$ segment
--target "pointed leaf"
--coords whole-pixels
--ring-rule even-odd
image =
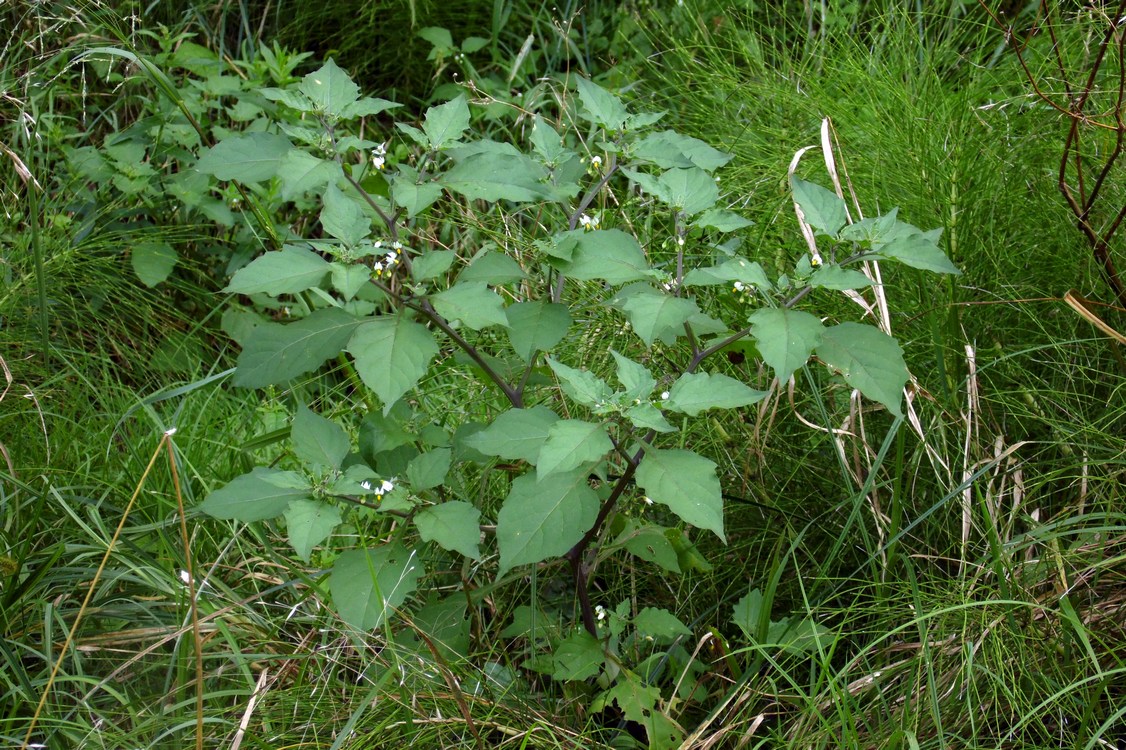
[[[651,429],[661,433],[675,432],[676,428],[669,423],[658,408],[648,401],[644,401],[628,408],[624,413],[631,423],[642,429]]]
[[[872,248],[882,256],[894,259],[911,267],[947,274],[960,275],[960,271],[947,257],[938,246],[936,241],[913,227],[901,223],[896,227],[906,227],[914,232],[894,232],[895,236],[887,242],[876,245]]]
[[[412,276],[417,281],[422,281],[437,278],[445,274],[457,259],[456,251],[438,250],[430,250],[420,256],[412,259]]]
[[[658,178],[664,199],[670,206],[691,216],[713,207],[719,198],[718,188],[713,177],[702,169],[692,168],[688,169],[672,169],[667,171]]]
[[[253,183],[268,180],[277,173],[284,159],[293,147],[289,140],[283,135],[261,132],[230,136],[205,152],[197,162],[194,169],[206,174],[210,174],[221,180],[236,180],[243,183]]]
[[[472,559],[480,560],[480,511],[470,504],[462,501],[448,501],[441,504],[425,508],[413,517],[422,540],[435,542],[445,549],[457,552]]]
[[[535,563],[562,555],[578,542],[594,522],[598,511],[598,497],[588,484],[586,472],[580,470],[567,473],[557,473],[539,481],[529,473],[515,479],[498,516],[496,534],[500,557],[498,578],[515,566]]]
[[[291,324],[261,323],[249,334],[239,358],[233,382],[236,386],[253,388],[282,383],[319,367],[327,360],[339,354],[361,321],[338,308],[327,308],[315,311],[308,317]]]
[[[463,282],[478,281],[494,286],[518,282],[524,279],[526,275],[517,262],[500,251],[490,251],[477,256],[461,273],[458,280]]]
[[[287,472],[258,466],[251,472],[238,477],[217,490],[211,492],[199,506],[200,510],[215,518],[236,520],[246,523],[274,518],[284,513],[291,501],[309,496],[309,487],[291,486],[300,484],[301,476],[293,472]]]
[[[290,201],[313,192],[318,192],[341,177],[341,168],[336,162],[318,158],[299,148],[292,148],[285,156],[279,165],[277,175],[281,184],[281,195],[283,200]]]
[[[670,390],[670,397],[662,403],[665,408],[695,416],[703,411],[714,408],[731,409],[756,403],[767,396],[769,392],[756,390],[733,378],[720,374],[698,373],[685,373],[679,377]]]
[[[570,255],[570,261],[563,264],[562,269],[567,276],[581,280],[602,280],[614,286],[645,278],[650,275],[648,262],[640,246],[634,237],[618,229],[589,231],[577,230],[565,233],[557,238],[561,241],[573,240],[575,244]]]
[[[465,439],[466,444],[483,454],[513,460],[524,460],[532,464],[536,462],[543,444],[546,440],[552,425],[559,421],[559,417],[545,406],[539,405],[526,409],[511,409],[498,416],[490,426],[472,435]]]
[[[636,473],[638,484],[652,500],[665,504],[684,521],[696,527],[713,531],[721,540],[726,541],[723,529],[723,501],[715,463],[691,451],[651,449],[646,452]]]
[[[634,332],[650,347],[657,338],[667,344],[671,344],[677,338],[686,334],[684,324],[692,317],[700,312],[695,302],[690,299],[676,297],[653,289],[647,289],[627,297],[622,306]]]
[[[530,202],[552,198],[552,190],[545,182],[548,175],[543,166],[523,154],[491,153],[477,153],[462,160],[439,178],[439,184],[472,200]]]
[[[756,588],[749,592],[735,603],[731,620],[744,634],[749,641],[758,641],[761,626],[766,618],[762,610],[763,604],[763,597],[760,589]]]
[[[825,329],[820,343],[815,350],[816,355],[828,366],[839,371],[849,385],[859,390],[865,396],[881,403],[896,417],[902,416],[903,389],[909,376],[898,342],[878,329],[867,325],[848,322]]]
[[[450,448],[436,448],[436,449],[422,453],[411,460],[407,467],[406,475],[412,489],[418,491],[435,488],[443,484],[451,464],[452,452]]]
[[[381,316],[364,323],[351,338],[347,350],[355,357],[356,370],[365,384],[372,389],[384,404],[384,414],[388,413],[398,399],[418,382],[439,350],[433,336],[426,327],[411,320],[403,314],[392,316]]]
[[[664,609],[649,607],[645,607],[634,619],[634,624],[638,634],[643,637],[648,637],[667,642],[684,635],[691,635],[691,630],[673,614]]]
[[[805,364],[814,348],[820,343],[824,328],[819,319],[809,313],[787,309],[763,308],[750,315],[752,335],[763,358],[774,370],[781,384],[787,382],[794,371]]]
[[[614,544],[623,544],[626,550],[644,561],[653,563],[666,570],[677,574],[681,573],[676,550],[666,535],[666,528],[658,525],[644,524],[633,519],[627,519],[625,528]]]
[[[502,299],[482,282],[461,282],[438,294],[431,297],[431,301],[436,311],[449,321],[459,320],[470,328],[477,330],[494,325],[508,326],[508,320]]]
[[[333,183],[329,183],[323,198],[324,205],[320,215],[321,225],[327,233],[349,245],[354,245],[370,233],[370,220],[358,203],[346,195]]]
[[[590,407],[599,407],[612,396],[613,392],[605,382],[589,371],[572,368],[548,357],[547,362],[560,381],[564,392],[577,402]]]
[[[415,551],[406,549],[397,542],[371,550],[356,549],[342,553],[335,562],[329,578],[329,587],[333,600],[342,619],[353,628],[365,631],[380,627],[390,618],[394,609],[402,605],[415,590],[423,569]]]
[[[223,291],[238,294],[248,294],[265,293],[274,296],[297,293],[319,285],[330,270],[330,264],[317,254],[297,245],[285,245],[282,249],[265,253],[235,273]]]
[[[731,232],[751,226],[755,223],[734,212],[724,209],[713,208],[705,211],[692,222],[692,226],[711,228],[724,232]]]
[[[315,414],[303,404],[299,404],[292,426],[291,434],[294,450],[298,458],[307,463],[338,470],[350,450],[350,441],[343,428],[335,422]]]
[[[573,680],[578,681],[585,680],[597,674],[605,660],[601,645],[597,639],[586,631],[581,629],[574,631],[559,644],[552,655],[552,668],[551,677],[557,680],[566,681]]]
[[[863,273],[856,270],[843,268],[835,264],[826,264],[816,270],[812,275],[809,282],[811,286],[836,290],[848,290],[863,289],[872,284],[871,279]]]
[[[163,282],[168,278],[178,261],[178,256],[174,248],[166,242],[142,242],[133,246],[131,250],[131,261],[132,267],[138,278],[148,287],[154,287]]]
[[[657,381],[648,369],[642,365],[614,351],[610,351],[617,365],[617,379],[625,390],[627,397],[634,398],[647,398],[656,386]]]
[[[302,561],[308,563],[313,549],[327,538],[342,521],[342,517],[338,508],[326,503],[306,498],[292,500],[284,514],[288,536],[291,545]]]
[[[359,98],[359,88],[346,73],[330,58],[321,68],[305,76],[297,88],[313,102],[317,109],[333,117],[342,116],[347,106],[353,104]]]
[[[638,159],[648,161],[664,169],[697,167],[711,172],[727,164],[733,156],[718,150],[699,139],[679,134],[672,130],[667,130],[662,132],[649,134],[638,142],[633,149],[633,156]]]
[[[585,116],[593,122],[611,131],[622,130],[630,115],[620,99],[596,84],[584,78],[575,78]]]
[[[614,448],[604,426],[579,420],[558,420],[549,430],[547,439],[542,446],[536,462],[537,476],[541,481],[546,477],[554,473],[570,471],[591,462],[599,461]]]
[[[794,201],[800,208],[806,222],[819,232],[835,238],[847,220],[846,208],[843,200],[833,192],[819,185],[802,180],[794,176],[792,180]]]
[[[468,129],[470,122],[470,114],[464,94],[444,104],[429,108],[425,116],[422,128],[427,137],[431,150],[440,150],[452,143],[459,141],[464,131]]]
[[[508,325],[507,334],[514,351],[525,362],[529,362],[536,351],[548,351],[563,339],[572,321],[566,305],[546,302],[542,301],[516,303],[505,309]]]
[[[741,257],[735,257],[717,266],[697,268],[690,271],[684,276],[684,285],[689,286],[702,286],[722,284],[731,284],[737,281],[754,288],[768,290],[772,289],[772,285],[761,265],[757,262],[749,261]]]

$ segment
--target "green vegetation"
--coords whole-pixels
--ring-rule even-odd
[[[1123,307],[1115,234],[1126,185],[1116,172],[1121,57],[1110,8],[998,2],[685,3],[387,2],[207,4],[185,3],[12,3],[0,9],[14,39],[0,50],[0,262],[0,364],[0,739],[11,747],[69,747],[990,748],[1116,748],[1126,742],[1125,425]]]

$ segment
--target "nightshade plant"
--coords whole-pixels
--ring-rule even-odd
[[[582,625],[560,641],[544,669],[557,679],[585,679],[610,666],[598,624],[608,610],[591,601],[589,579],[598,553],[609,545],[678,574],[695,551],[682,528],[667,528],[622,510],[639,501],[663,506],[684,524],[725,538],[720,477],[715,462],[681,444],[686,424],[705,411],[746,408],[769,395],[724,372],[722,352],[737,344],[758,354],[782,384],[814,358],[897,417],[908,375],[898,342],[875,326],[854,322],[829,323],[798,307],[816,288],[854,293],[873,284],[863,261],[891,260],[939,273],[958,273],[937,246],[938,232],[923,232],[889,214],[852,223],[838,194],[794,177],[791,188],[811,250],[773,279],[760,264],[738,253],[737,233],[751,223],[722,205],[716,173],[731,157],[699,140],[659,128],[660,113],[632,113],[615,94],[578,78],[551,118],[523,111],[520,143],[470,137],[475,108],[464,95],[429,109],[419,127],[386,121],[397,104],[362,95],[346,73],[331,61],[302,79],[259,92],[263,116],[202,152],[191,173],[209,178],[211,191],[231,180],[278,224],[259,228],[279,243],[234,273],[225,290],[272,314],[235,327],[242,350],[232,382],[239,387],[285,386],[334,362],[371,409],[356,424],[339,424],[298,403],[291,426],[292,463],[258,467],[209,494],[201,508],[213,517],[250,522],[281,518],[297,556],[330,568],[327,587],[343,620],[362,630],[385,627],[430,574],[424,559],[460,558],[463,594],[439,604],[462,612],[475,595],[546,561],[564,559],[573,577]],[[569,357],[590,334],[581,321],[593,318],[629,326],[608,378]],[[627,678],[625,692],[602,695],[647,724],[653,746],[675,743],[676,729],[652,711],[656,690]],[[448,394],[428,399],[426,389],[455,370],[495,396],[488,409],[473,403],[463,414],[426,412],[428,403],[451,403]],[[639,635],[668,640],[689,631],[672,613],[648,607],[632,619]],[[749,595],[736,608],[736,623],[749,632],[760,611]],[[612,652],[628,612],[617,608],[608,646]],[[460,231],[470,216],[494,233]],[[780,640],[787,627],[761,616]]]

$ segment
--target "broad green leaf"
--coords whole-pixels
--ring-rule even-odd
[[[827,366],[840,372],[847,383],[867,397],[885,405],[894,416],[902,417],[903,388],[909,377],[898,341],[874,327],[857,323],[848,322],[824,329],[821,343],[815,348],[815,353]]]
[[[533,202],[552,198],[552,190],[545,182],[547,173],[543,166],[523,154],[479,153],[463,159],[439,178],[439,184],[472,200],[528,202]]]
[[[291,435],[294,451],[299,459],[308,464],[335,469],[339,468],[350,450],[350,441],[344,429],[336,423],[314,413],[303,404],[299,404],[292,424]]]
[[[505,309],[508,325],[507,332],[509,340],[516,354],[525,362],[529,362],[536,351],[548,351],[563,339],[572,321],[566,305],[541,301],[516,303]]]
[[[577,629],[559,643],[552,655],[552,678],[560,681],[585,680],[598,674],[605,660],[601,645],[597,639],[585,630]]]
[[[306,498],[292,500],[285,513],[287,533],[291,545],[302,561],[308,563],[313,549],[327,538],[342,521],[342,517],[338,508],[326,503]]]
[[[731,409],[756,403],[767,396],[769,392],[756,390],[737,380],[722,374],[696,373],[685,373],[678,378],[669,391],[669,398],[662,403],[665,408],[695,416],[703,411],[714,408]]]
[[[586,471],[579,470],[566,473],[556,473],[539,482],[531,473],[515,478],[498,516],[496,534],[500,557],[498,579],[515,566],[535,563],[562,555],[578,542],[594,522],[598,512],[599,498],[588,483]]]
[[[344,193],[333,183],[329,183],[323,198],[323,208],[320,214],[320,220],[323,228],[330,235],[348,245],[355,245],[370,233],[370,220],[358,204]]]
[[[818,642],[830,636],[830,630],[809,618],[788,617],[779,623],[771,623],[771,629],[767,636],[769,640],[780,645],[782,650],[792,653],[807,653],[816,651],[818,647]]]
[[[549,165],[555,165],[572,154],[564,146],[560,135],[545,119],[537,115],[535,118],[531,134],[531,143],[537,154],[541,156],[544,162]]]
[[[336,162],[318,158],[299,148],[292,148],[285,156],[278,167],[277,176],[281,184],[281,198],[286,201],[291,201],[309,193],[321,191],[326,185],[336,182],[341,176],[341,168]]]
[[[542,446],[536,462],[538,479],[542,481],[551,474],[569,471],[589,463],[601,460],[609,451],[613,450],[613,444],[604,426],[579,420],[564,419],[556,422],[549,429],[547,438]]]
[[[629,517],[626,521],[626,525],[614,544],[622,544],[628,552],[647,562],[653,563],[666,570],[677,574],[681,573],[677,552],[665,534],[665,527],[640,522]]]
[[[645,399],[650,395],[657,383],[656,379],[646,367],[622,355],[611,349],[611,354],[615,360],[617,368],[617,379],[625,390],[627,397]]]
[[[469,503],[461,501],[449,501],[425,508],[413,517],[422,540],[435,542],[445,549],[457,552],[472,559],[480,559],[479,545],[481,532],[479,510]]]
[[[658,408],[648,401],[642,402],[626,409],[624,413],[631,423],[640,428],[653,430],[662,433],[676,432],[676,428],[669,423]]]
[[[692,222],[693,226],[715,229],[722,232],[731,232],[751,226],[755,223],[734,212],[724,209],[712,208],[703,212]]]
[[[412,260],[412,275],[416,282],[440,277],[447,272],[457,258],[456,252],[451,250],[431,250]]]
[[[317,106],[310,98],[303,93],[297,90],[272,87],[268,87],[257,90],[267,100],[279,102],[287,106],[300,112],[312,112],[316,110]]]
[[[703,286],[723,284],[732,284],[737,281],[745,285],[758,289],[770,290],[773,286],[760,264],[741,257],[735,257],[717,266],[692,269],[684,276],[684,285],[689,286]]]
[[[667,450],[655,449],[646,450],[636,474],[638,484],[652,500],[665,504],[684,521],[696,527],[713,531],[721,540],[726,541],[723,529],[723,501],[715,463],[693,452],[679,449]]]
[[[431,150],[440,150],[453,143],[459,141],[464,131],[468,129],[470,121],[470,114],[464,94],[444,104],[432,107],[427,110],[422,128],[427,137]]]
[[[622,673],[622,678],[608,691],[597,699],[607,704],[611,701],[616,702],[626,719],[640,724],[644,728],[649,750],[675,750],[681,746],[685,734],[665,713],[657,709],[657,702],[660,698],[661,690],[657,685],[646,685],[638,675],[627,671]],[[603,703],[595,702],[595,707],[602,707]]]
[[[650,162],[663,169],[696,167],[710,172],[723,166],[731,160],[732,155],[718,150],[701,140],[688,136],[682,135],[671,130],[649,134],[638,142],[633,148],[632,153],[635,158]]]
[[[873,249],[882,256],[893,259],[912,267],[939,273],[959,275],[960,271],[947,257],[937,245],[936,241],[919,230],[912,232],[894,232],[895,236],[886,242],[874,245]],[[901,223],[896,227],[905,226],[912,230],[916,228]]]
[[[330,58],[321,68],[305,76],[297,88],[312,101],[317,109],[333,117],[341,117],[347,106],[357,101],[360,89],[345,72]]]
[[[547,407],[540,405],[525,409],[509,409],[496,418],[490,426],[466,438],[466,444],[483,454],[513,460],[522,460],[534,464],[553,424],[559,421],[559,417]]]
[[[839,238],[843,241],[857,242],[871,246],[879,243],[885,240],[899,222],[897,220],[898,208],[894,208],[887,213],[880,216],[867,218],[855,222],[843,228],[839,234]]]
[[[427,41],[440,50],[446,51],[455,49],[455,47],[451,33],[448,29],[440,27],[426,27],[418,30],[418,36]],[[437,59],[433,57],[428,59]]]
[[[835,264],[826,264],[816,270],[812,275],[809,282],[811,286],[836,290],[852,290],[865,288],[873,283],[864,273],[856,270],[843,268]]]
[[[452,451],[448,448],[437,448],[417,456],[408,464],[406,475],[412,489],[416,491],[429,489],[440,486],[444,483],[451,463]]]
[[[768,619],[763,612],[763,598],[760,590],[756,588],[749,592],[734,604],[731,620],[743,633],[748,640],[754,642],[759,640],[762,627]]]
[[[245,341],[233,380],[235,386],[253,388],[282,383],[319,367],[327,360],[339,354],[361,321],[337,308],[327,308],[315,311],[307,317],[291,324],[263,323],[255,328]]]
[[[261,132],[253,132],[228,137],[204,153],[195,165],[195,169],[203,173],[212,175],[221,180],[235,180],[242,183],[253,183],[267,180],[276,175],[284,159],[293,147],[289,140],[283,135]]]
[[[664,609],[646,607],[638,613],[634,620],[634,625],[639,635],[663,641],[670,641],[679,636],[691,635],[691,630],[673,614]]]
[[[360,117],[376,115],[390,109],[401,107],[403,105],[380,98],[370,97],[363,97],[355,101],[344,106],[340,111],[340,117],[344,119],[350,119]]]
[[[449,321],[459,320],[470,328],[477,330],[494,325],[508,326],[508,320],[501,297],[491,290],[482,282],[461,282],[430,298],[436,311]]]
[[[658,339],[670,345],[677,338],[686,334],[684,324],[700,311],[694,301],[690,299],[677,297],[649,288],[628,297],[622,305],[632,329],[648,347]]]
[[[300,486],[302,479],[296,472],[283,471],[258,466],[249,473],[236,478],[219,489],[211,492],[199,506],[200,510],[215,518],[237,520],[246,523],[274,518],[284,513],[291,501],[309,496],[309,488]]]
[[[773,368],[780,383],[786,383],[794,371],[805,364],[814,348],[820,343],[824,328],[819,319],[809,313],[788,309],[764,308],[754,312],[750,317],[752,336],[763,359]]]
[[[354,357],[357,371],[362,381],[375,392],[384,405],[384,414],[388,413],[398,399],[415,385],[426,371],[431,360],[437,355],[439,348],[430,331],[424,326],[411,320],[404,314],[377,317],[362,324],[349,341],[347,349]]]
[[[583,114],[586,118],[610,131],[622,130],[629,117],[629,113],[618,98],[596,84],[584,78],[580,77],[575,79],[583,109]]]
[[[468,267],[463,270],[459,276],[459,281],[466,282],[480,281],[494,286],[518,282],[524,279],[526,275],[517,262],[500,251],[489,251],[477,256]]]
[[[396,203],[406,209],[408,218],[413,218],[427,209],[442,196],[442,186],[435,182],[426,182],[419,184],[411,180],[404,179],[400,176],[393,181],[391,188],[392,195]]]
[[[318,255],[300,246],[289,244],[280,250],[267,252],[236,272],[223,291],[238,294],[248,294],[265,293],[274,296],[297,293],[319,285],[330,270],[330,264]]]
[[[154,287],[163,282],[168,278],[178,261],[178,255],[173,247],[165,242],[148,241],[135,244],[131,250],[131,261],[132,267],[138,278],[148,287]]]
[[[605,382],[589,371],[572,368],[548,357],[547,362],[560,381],[564,392],[577,402],[590,407],[600,407],[612,396],[613,392]]]
[[[565,233],[557,238],[561,242],[574,241],[570,254],[570,260],[562,265],[563,272],[569,277],[580,280],[602,280],[613,285],[621,284],[646,278],[650,275],[649,264],[640,246],[634,237],[618,229],[588,231],[578,230]]]
[[[391,617],[394,609],[402,605],[415,590],[423,571],[422,565],[415,551],[406,549],[400,543],[396,542],[371,550],[358,549],[344,552],[336,560],[329,578],[329,589],[337,609],[344,622],[358,630],[366,631],[380,627]]]
[[[371,281],[372,271],[370,267],[359,263],[347,265],[339,262],[330,263],[332,285],[341,295],[346,302],[352,300],[361,289]]]
[[[807,223],[819,232],[835,238],[847,221],[845,202],[833,192],[819,185],[802,180],[794,176],[792,180],[794,202],[798,204]]]
[[[713,207],[719,198],[718,188],[713,177],[702,169],[696,168],[687,169],[671,169],[662,174],[658,179],[665,200],[670,206],[691,216]]]

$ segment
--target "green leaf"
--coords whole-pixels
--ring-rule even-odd
[[[494,325],[508,326],[508,320],[502,299],[482,282],[461,282],[438,294],[431,297],[431,301],[436,311],[449,321],[459,320],[470,328],[477,330]]]
[[[307,317],[292,324],[262,323],[249,334],[239,358],[233,384],[240,387],[254,388],[283,383],[297,376],[316,369],[329,359],[339,354],[361,321],[337,308],[327,308],[315,311]]]
[[[517,262],[500,251],[490,251],[479,255],[459,274],[459,281],[465,282],[478,281],[494,286],[518,282],[524,279],[526,275]]]
[[[787,309],[764,308],[754,312],[750,317],[752,335],[763,358],[774,370],[781,384],[786,383],[794,371],[805,364],[814,348],[820,343],[824,328],[818,318],[806,312]]]
[[[390,109],[401,107],[403,105],[380,98],[370,97],[362,97],[356,101],[346,105],[340,110],[340,117],[343,119],[351,119],[359,117],[370,116],[376,115]]]
[[[477,153],[463,159],[438,179],[441,185],[472,200],[531,202],[552,198],[552,191],[545,181],[548,175],[543,166],[523,154],[493,153]]]
[[[662,188],[662,197],[670,206],[691,216],[713,207],[719,198],[718,188],[713,177],[702,169],[692,168],[688,169],[672,169],[665,172],[657,179]]]
[[[312,112],[317,108],[312,100],[302,92],[295,90],[272,87],[258,89],[258,92],[267,100],[279,102],[291,108],[300,112]]]
[[[724,209],[712,208],[703,212],[692,222],[692,226],[715,229],[722,232],[731,232],[751,226],[755,223],[734,212]]]
[[[355,102],[359,96],[359,88],[345,72],[330,58],[321,68],[305,76],[297,88],[313,102],[316,108],[332,117],[339,117],[343,115],[347,106]]]
[[[506,308],[508,338],[516,354],[525,362],[530,362],[536,351],[548,351],[563,339],[572,321],[566,305],[546,302],[542,301],[516,303]]]
[[[371,280],[372,269],[365,265],[357,263],[348,265],[338,262],[330,263],[332,285],[341,295],[345,301],[350,301]]]
[[[321,191],[326,185],[336,182],[341,176],[340,166],[334,161],[317,158],[301,148],[292,148],[284,157],[278,167],[277,176],[281,184],[281,196],[284,201],[292,201],[309,193]]]
[[[650,524],[644,524],[634,519],[628,518],[624,529],[618,537],[614,544],[622,544],[629,553],[647,562],[653,563],[666,570],[678,574],[682,572],[678,562],[678,556],[676,550],[666,535],[666,527]]]
[[[873,283],[864,273],[851,269],[846,269],[834,264],[826,264],[817,269],[812,275],[809,282],[811,286],[836,290],[852,290],[865,288]]]
[[[887,213],[879,216],[862,219],[843,228],[839,234],[839,238],[843,241],[856,242],[872,246],[886,240],[897,224],[902,224],[897,221],[898,208],[894,208]]]
[[[422,129],[432,150],[440,150],[460,140],[462,134],[468,129],[470,122],[470,114],[464,94],[444,104],[432,107],[426,112]]]
[[[691,451],[651,449],[646,451],[636,474],[638,484],[652,500],[665,504],[684,521],[696,527],[713,531],[721,540],[726,541],[723,529],[723,501],[715,463]]]
[[[639,676],[630,672],[623,672],[620,681],[598,699],[607,703],[612,700],[617,703],[626,719],[640,724],[645,730],[648,750],[675,750],[680,747],[683,739],[683,731],[661,711],[656,708],[661,693],[659,687],[644,684]]]
[[[762,610],[763,604],[763,596],[758,588],[751,590],[734,605],[731,621],[742,631],[747,639],[751,641],[759,641],[760,633],[766,619]]]
[[[564,419],[554,423],[549,430],[547,439],[542,446],[536,462],[538,479],[542,481],[551,474],[569,471],[589,463],[601,460],[605,454],[613,449],[613,444],[604,426],[579,420]]]
[[[714,408],[731,409],[756,403],[767,396],[768,392],[753,389],[741,382],[725,375],[704,373],[685,373],[678,378],[669,391],[669,398],[661,404],[666,408],[696,417],[700,412]]]
[[[466,438],[464,443],[483,454],[513,460],[524,460],[530,463],[535,463],[552,425],[559,421],[559,417],[547,407],[540,405],[526,409],[511,409],[498,416],[490,426]]]
[[[461,501],[448,501],[441,504],[425,508],[413,517],[422,540],[435,542],[445,549],[457,552],[472,559],[480,560],[480,511],[471,504]]]
[[[703,286],[723,284],[732,284],[737,281],[757,289],[770,290],[773,286],[760,264],[741,257],[735,257],[717,266],[692,269],[684,276],[684,285],[689,286]]]
[[[230,136],[206,151],[196,163],[195,169],[205,174],[210,174],[221,180],[235,180],[245,184],[266,181],[276,175],[284,159],[293,147],[289,140],[283,135],[261,132]]]
[[[695,302],[690,299],[676,297],[653,289],[648,288],[630,296],[621,304],[634,332],[650,347],[657,338],[667,344],[673,343],[675,339],[686,334],[684,324],[700,311]]]
[[[447,272],[457,258],[456,252],[451,250],[432,250],[412,259],[412,274],[415,281],[420,281],[438,278]]]
[[[306,498],[292,500],[284,514],[290,543],[301,560],[308,563],[313,549],[327,538],[343,519],[339,509],[326,503]]]
[[[323,198],[323,208],[320,214],[320,220],[323,228],[330,235],[348,245],[355,245],[370,233],[370,220],[358,203],[347,196],[333,183],[329,183]]]
[[[571,240],[575,243],[568,262],[562,263],[562,270],[569,277],[580,280],[602,280],[613,285],[622,284],[651,276],[648,262],[640,246],[634,237],[618,229],[586,231],[578,230],[564,233],[556,239],[563,242]]]
[[[415,589],[424,570],[415,551],[405,549],[400,543],[396,542],[371,550],[356,549],[342,553],[336,560],[329,578],[329,589],[340,616],[347,624],[359,630],[366,631],[382,626]]]
[[[412,490],[419,491],[434,488],[443,484],[451,464],[452,452],[449,448],[438,448],[418,455],[408,464],[406,474]]]
[[[960,275],[960,271],[947,257],[937,245],[935,240],[913,227],[900,222],[895,229],[906,226],[906,231],[896,231],[889,241],[872,246],[880,256],[893,259],[912,267],[939,273]]]
[[[597,639],[585,630],[577,629],[560,642],[552,655],[552,678],[561,681],[573,680],[578,681],[585,680],[598,674],[605,659],[601,645]]]
[[[833,192],[819,185],[807,182],[795,176],[792,180],[794,202],[798,204],[806,221],[817,231],[835,238],[847,221],[845,202]]]
[[[640,428],[654,430],[661,433],[667,433],[676,431],[675,427],[668,423],[659,409],[647,400],[626,409],[624,413],[631,423]]]
[[[154,287],[163,282],[168,278],[178,261],[178,255],[173,247],[165,242],[142,242],[133,246],[131,250],[131,261],[132,267],[138,278],[148,287]]]
[[[583,106],[583,114],[586,118],[610,131],[622,130],[629,117],[629,112],[618,98],[596,84],[582,77],[577,77],[576,82],[581,102]]]
[[[566,473],[556,473],[540,481],[528,473],[515,479],[498,516],[496,534],[500,558],[498,579],[515,566],[535,563],[564,554],[576,543],[593,524],[598,512],[598,497],[587,481],[587,472],[579,470]]]
[[[657,382],[651,372],[644,366],[614,351],[610,350],[617,366],[617,379],[623,387],[628,398],[647,398],[652,392]]]
[[[336,423],[314,413],[303,404],[299,404],[292,425],[291,436],[295,453],[301,461],[317,466],[338,469],[350,450],[350,441],[344,429]]]
[[[303,481],[298,473],[262,467],[257,467],[249,473],[236,478],[219,489],[211,492],[199,506],[200,510],[215,518],[237,520],[246,523],[274,518],[284,513],[291,501],[309,496],[309,488],[300,486]]]
[[[691,635],[691,630],[673,614],[664,609],[645,607],[634,619],[634,624],[639,636],[664,641],[670,641],[679,636]]]
[[[638,159],[650,162],[663,169],[696,167],[710,172],[723,166],[731,160],[732,155],[718,150],[699,139],[679,134],[671,130],[649,134],[638,142],[632,150],[633,156]]]
[[[379,316],[362,324],[352,337],[346,350],[354,356],[357,372],[364,383],[373,390],[384,404],[384,414],[388,413],[401,396],[413,387],[425,373],[431,360],[438,354],[439,348],[430,331],[424,326],[411,320],[405,314]]]
[[[821,342],[815,349],[816,355],[828,366],[840,372],[849,385],[859,390],[865,396],[881,403],[895,416],[902,417],[903,389],[909,377],[900,346],[896,340],[874,327],[857,323],[848,322],[824,329]]]
[[[297,245],[285,245],[282,249],[265,253],[235,273],[223,291],[238,294],[248,294],[265,293],[274,296],[297,293],[319,285],[330,270],[330,264],[317,254]]]
[[[427,209],[442,196],[442,186],[435,182],[416,183],[413,179],[404,179],[401,173],[393,182],[391,188],[391,193],[396,203],[407,210],[407,217],[412,219]],[[405,169],[400,167],[401,172]]]
[[[555,165],[572,154],[564,147],[561,136],[542,116],[536,115],[534,121],[531,136],[531,143],[536,153],[540,155],[545,163],[549,165]]]
[[[547,362],[560,381],[564,392],[577,402],[590,407],[600,406],[612,396],[613,392],[605,382],[588,371],[572,368],[548,357]]]

